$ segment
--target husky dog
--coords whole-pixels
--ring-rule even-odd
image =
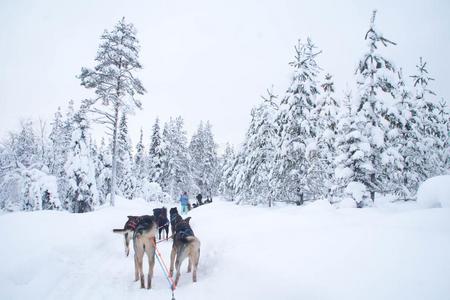
[[[175,226],[179,221],[183,220],[176,207],[174,207],[169,210],[170,219],[171,228],[172,236],[175,232]]]
[[[147,288],[150,289],[155,261],[155,247],[156,243],[155,238],[157,230],[157,225],[154,216],[150,216],[146,215],[139,218],[139,221],[133,234],[133,244],[135,253],[134,257],[135,267],[135,281],[138,281],[140,279],[141,288],[145,288],[143,267],[143,263],[144,253],[146,253],[149,261],[149,271],[147,281]]]
[[[129,243],[131,239],[140,217],[138,216],[127,216],[128,218],[127,222],[125,224],[123,229],[113,229],[114,234],[115,233],[119,233],[124,235],[125,253],[126,256],[130,255],[129,254]]]
[[[167,208],[165,207],[161,207],[163,208],[159,208],[153,209],[153,215],[155,216],[157,225],[158,225],[158,234],[159,240],[161,240],[162,234],[165,230],[165,238],[168,239],[169,235],[169,220],[167,216]]]
[[[180,269],[181,265],[185,258],[189,258],[188,265],[188,274],[192,269],[193,282],[197,282],[197,269],[199,261],[200,253],[200,243],[199,239],[195,237],[194,233],[189,224],[191,217],[189,217],[184,220],[182,218],[178,220],[175,224],[175,229],[173,232],[173,244],[171,253],[170,268],[170,276],[174,275],[173,274],[174,266],[175,263],[176,274],[175,281],[175,286],[177,285],[180,277]]]

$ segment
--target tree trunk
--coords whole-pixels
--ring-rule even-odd
[[[373,203],[374,203],[375,199],[375,193],[374,189],[375,183],[375,174],[371,174],[371,177],[370,177],[372,185],[372,188],[370,192],[370,196]]]
[[[115,205],[116,182],[117,164],[117,152],[118,154],[117,147],[118,130],[119,122],[119,104],[116,104],[115,108],[113,109],[115,110],[114,115],[114,122],[113,139],[113,143],[112,164],[112,171],[110,199],[110,205],[113,206]]]

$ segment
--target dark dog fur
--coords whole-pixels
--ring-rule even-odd
[[[159,240],[161,240],[162,236],[162,234],[165,230],[165,238],[168,239],[169,235],[169,220],[167,216],[167,210],[166,206],[161,208],[157,208],[153,210],[153,215],[155,216],[157,225],[158,225]]]
[[[170,221],[172,236],[175,232],[175,227],[176,223],[177,223],[181,220],[183,220],[176,207],[172,207],[169,212],[170,217]]]

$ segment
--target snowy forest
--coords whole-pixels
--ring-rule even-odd
[[[345,87],[335,86],[333,77],[316,62],[323,50],[308,37],[302,37],[294,47],[294,56],[287,60],[291,69],[291,84],[285,87],[268,88],[259,105],[252,109],[248,129],[241,145],[228,145],[220,150],[214,136],[214,120],[203,120],[193,136],[188,136],[182,115],[165,120],[155,119],[152,127],[142,127],[139,141],[131,141],[127,123],[136,110],[145,109],[147,92],[138,74],[142,66],[139,61],[140,46],[135,26],[125,18],[102,34],[93,68],[82,67],[77,77],[83,87],[91,91],[91,98],[68,102],[65,108],[55,108],[54,119],[37,123],[27,120],[21,122],[21,128],[2,138],[0,145],[0,209],[5,211],[64,210],[76,213],[89,212],[102,205],[114,205],[115,194],[131,200],[135,198],[164,202],[176,201],[184,190],[190,194],[220,195],[239,204],[271,206],[279,202],[301,205],[306,201],[325,199],[332,203],[348,201],[359,207],[372,206],[380,195],[392,195],[395,201],[415,200],[419,185],[428,178],[448,173],[450,169],[450,150],[449,143],[450,123],[447,102],[433,88],[433,69],[427,65],[426,54],[409,63],[416,66],[415,74],[403,74],[402,68],[388,58],[390,47],[402,47],[376,30],[376,10],[368,21],[367,31],[360,42],[367,45],[366,52],[355,59],[354,82]],[[104,136],[98,141],[92,133],[93,126],[104,126]],[[143,132],[150,133],[151,140],[144,140]]]

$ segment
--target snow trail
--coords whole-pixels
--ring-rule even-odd
[[[187,261],[183,265],[179,285],[175,293],[177,299],[409,299],[442,299],[450,296],[450,287],[447,281],[450,275],[450,208],[420,210],[409,207],[407,211],[396,208],[335,209],[326,202],[319,201],[299,207],[294,206],[267,208],[263,207],[237,206],[232,203],[216,200],[212,203],[190,211],[192,229],[202,242],[197,284],[193,284],[191,274],[186,273]],[[104,207],[91,213],[79,214],[50,211],[22,212],[0,215],[0,235],[3,241],[0,251],[0,299],[170,299],[170,291],[160,266],[156,263],[152,290],[142,290],[134,280],[133,250],[128,258],[124,256],[122,235],[112,234],[111,229],[123,226],[127,215],[151,214],[153,206],[143,201],[118,199],[116,207]],[[163,242],[157,245],[168,265],[170,257],[171,242]]]

